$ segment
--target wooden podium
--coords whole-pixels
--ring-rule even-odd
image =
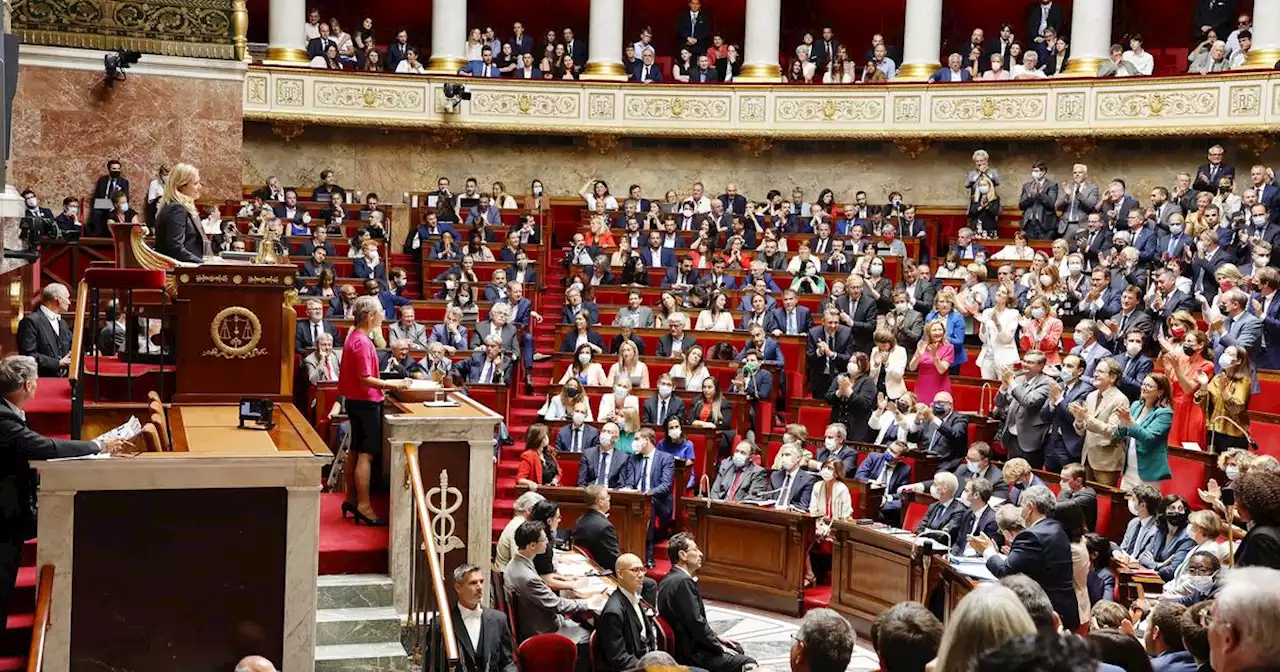
[[[264,397],[283,402],[291,400],[294,369],[293,345],[296,314],[292,305],[296,268],[285,265],[206,264],[192,268],[180,268],[172,271],[177,281],[178,345],[176,402],[235,402],[244,397]]]

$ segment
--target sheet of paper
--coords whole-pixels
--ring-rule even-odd
[[[131,416],[126,422],[115,428],[97,437],[105,441],[113,439],[130,440],[142,433],[142,425],[136,416]]]
[[[49,462],[55,462],[79,460],[108,459],[113,456],[109,453],[97,453],[95,454],[73,457],[59,458],[55,458],[47,460]]]

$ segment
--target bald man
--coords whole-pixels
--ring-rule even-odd
[[[608,599],[596,622],[595,671],[600,672],[619,672],[640,668],[640,660],[647,652],[657,650],[655,612],[651,605],[643,601],[640,595],[645,577],[645,565],[638,556],[629,553],[619,556],[615,564],[615,577],[618,588]]]
[[[277,672],[277,668],[265,657],[254,655],[244,657],[238,662],[235,668],[235,672]]]

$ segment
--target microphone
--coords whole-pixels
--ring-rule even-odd
[[[988,415],[987,396],[989,392],[992,392],[992,385],[988,382],[984,382],[981,387],[980,392],[980,400],[978,414],[984,416]],[[994,400],[994,393],[991,395]]]
[[[1241,432],[1249,445],[1256,445],[1249,432],[1232,418],[1224,415],[1213,417],[1209,424],[1214,424],[1220,420],[1224,420],[1233,426]],[[1214,448],[1217,432],[1214,432],[1211,438],[1209,448],[1210,453],[1216,452]]]
[[[940,543],[945,544],[942,552],[949,552],[952,546],[952,542],[950,534],[944,530],[927,530],[918,535],[918,537],[930,540],[932,542],[929,546],[930,551],[935,552],[939,551],[936,545]]]
[[[710,502],[710,480],[708,475],[704,473],[699,481],[698,490],[698,496],[706,499]]]

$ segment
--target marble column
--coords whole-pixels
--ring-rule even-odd
[[[624,0],[590,0],[588,60],[581,75],[584,80],[624,81],[628,80],[628,74],[620,60],[623,41],[623,16]]]
[[[903,61],[900,65],[897,79],[907,81],[926,81],[940,66],[939,56],[941,47],[942,0],[907,0],[904,37]]]
[[[467,0],[435,0],[432,4],[431,55],[426,64],[427,72],[435,74],[454,74],[466,64],[464,49],[468,33],[466,20],[467,8]]]
[[[1280,0],[1255,0],[1253,15],[1252,36],[1252,46],[1245,64],[1245,69],[1273,69],[1280,58]]]
[[[1076,77],[1096,77],[1099,66],[1110,57],[1112,17],[1113,13],[1113,0],[1077,0],[1073,5],[1071,21],[1070,58],[1064,70],[1065,75]]]
[[[306,65],[310,60],[307,55],[305,38],[303,27],[306,21],[306,0],[270,0],[269,11],[269,44],[264,61],[265,65]]]
[[[781,0],[747,0],[743,63],[740,74],[734,78],[734,82],[758,82],[779,83],[781,76],[779,61],[781,18]]]

